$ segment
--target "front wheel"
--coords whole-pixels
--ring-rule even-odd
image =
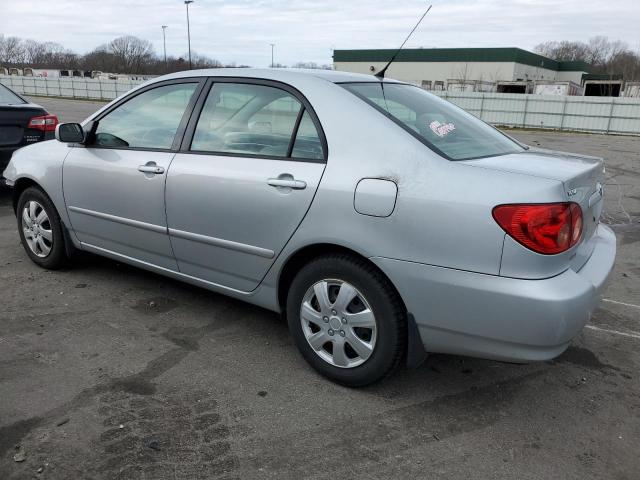
[[[363,260],[346,255],[327,255],[313,260],[299,271],[292,283],[287,300],[287,316],[290,330],[299,349],[307,361],[321,374],[343,385],[357,387],[373,383],[392,373],[400,364],[405,352],[406,338],[406,313],[396,291],[387,279],[375,268]]]
[[[51,269],[57,269],[66,265],[68,260],[66,254],[62,222],[52,202],[43,191],[36,187],[28,187],[19,197],[17,208],[17,217],[19,233],[24,249],[34,263],[44,268]]]

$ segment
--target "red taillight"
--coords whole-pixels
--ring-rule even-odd
[[[58,124],[58,120],[57,116],[53,115],[45,115],[31,118],[28,124],[28,128],[33,129],[39,130],[47,132],[55,131],[56,125]]]
[[[570,203],[530,204],[515,204],[501,205],[494,208],[492,213],[495,220],[511,237],[526,247],[538,253],[545,254],[557,254],[565,251],[577,244],[580,240],[583,226],[582,211],[578,204]]]

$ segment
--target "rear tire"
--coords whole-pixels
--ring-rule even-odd
[[[407,328],[407,315],[399,296],[387,278],[366,261],[350,255],[334,254],[316,258],[301,269],[294,278],[287,296],[287,317],[291,333],[301,354],[313,368],[326,377],[340,384],[351,387],[361,387],[385,378],[397,369],[405,355]]]
[[[31,186],[20,195],[17,206],[17,215],[18,229],[22,244],[26,252],[32,261],[41,267],[52,270],[62,268],[68,264],[65,246],[64,228],[57,211],[50,199],[40,188]]]

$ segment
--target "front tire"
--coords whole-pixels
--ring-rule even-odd
[[[361,387],[378,381],[394,372],[404,357],[406,345],[406,312],[397,293],[386,277],[366,261],[347,255],[326,255],[315,259],[300,270],[292,282],[287,299],[287,315],[290,331],[301,353],[310,365],[323,375],[336,382],[349,387]]]
[[[26,252],[34,263],[44,268],[54,270],[64,267],[69,262],[66,253],[63,226],[57,211],[48,196],[40,189],[36,187],[29,187],[20,195],[17,206],[17,213],[18,229],[22,244]]]

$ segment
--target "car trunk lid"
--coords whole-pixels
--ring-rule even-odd
[[[563,183],[565,197],[557,201],[568,201],[578,203],[582,210],[584,224],[582,238],[570,260],[571,268],[578,270],[586,261],[592,253],[594,245],[590,242],[597,228],[603,205],[604,166],[603,159],[595,157],[547,150],[531,148],[521,153],[464,161],[469,165],[549,179],[557,180]],[[514,198],[514,204],[519,201]]]
[[[17,146],[23,143],[23,139],[27,142],[29,141],[24,137],[29,135],[38,136],[38,141],[43,134],[36,130],[31,131],[28,127],[29,120],[34,117],[46,115],[46,111],[40,106],[33,104],[0,104],[0,147],[6,147]]]

